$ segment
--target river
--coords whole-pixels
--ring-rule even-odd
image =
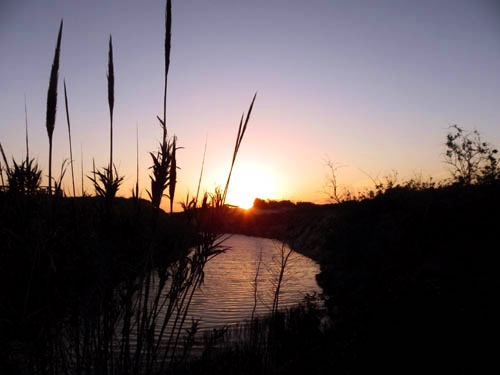
[[[200,319],[200,328],[205,329],[227,324],[238,323],[250,318],[255,305],[257,315],[268,314],[271,310],[277,281],[279,275],[282,243],[278,241],[269,239],[239,235],[232,235],[223,244],[231,248],[207,263],[205,270],[205,283],[197,292],[190,308],[190,315],[195,318]],[[318,286],[315,276],[320,272],[319,265],[309,258],[292,251],[285,268],[279,300],[279,308],[295,305],[302,301],[306,294],[320,293],[322,289]],[[257,274],[258,270],[256,299],[255,294],[254,281]],[[289,247],[284,247],[285,254],[289,251]]]

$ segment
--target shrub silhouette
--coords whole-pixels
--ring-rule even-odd
[[[467,185],[482,182],[490,182],[500,177],[500,171],[498,167],[498,161],[496,157],[498,150],[488,143],[483,141],[480,134],[477,130],[467,131],[456,125],[451,127],[451,132],[447,134],[446,143],[445,163],[451,167],[451,172],[453,180],[457,183]]]
[[[38,165],[35,159],[24,160],[19,164],[13,159],[13,165],[10,167],[6,159],[2,148],[2,157],[4,158],[4,162],[6,166],[6,172],[8,184],[8,192],[30,195],[37,193],[40,189],[41,179],[41,170],[38,169]]]

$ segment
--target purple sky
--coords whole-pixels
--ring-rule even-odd
[[[440,179],[448,176],[443,160],[443,144],[449,124],[478,129],[486,140],[500,147],[500,2],[491,0],[375,1],[295,1],[273,0],[239,1],[173,1],[172,58],[168,86],[167,121],[171,134],[176,134],[180,145],[178,199],[183,200],[188,192],[195,193],[206,139],[207,150],[203,190],[211,190],[225,182],[240,116],[246,111],[254,93],[258,93],[250,125],[237,161],[232,191],[234,204],[241,199],[236,194],[276,199],[324,201],[325,158],[343,167],[338,170],[339,184],[348,188],[373,187],[369,177],[380,178],[397,170],[401,181],[418,175]],[[0,4],[0,141],[8,155],[20,160],[24,157],[24,95],[27,101],[31,155],[36,156],[41,168],[47,171],[48,144],[45,126],[45,108],[49,76],[60,19],[64,19],[61,54],[58,111],[54,137],[54,171],[58,173],[61,162],[70,156],[64,110],[62,79],[67,79],[76,174],[79,178],[82,153],[85,175],[89,175],[93,158],[99,167],[106,165],[109,151],[106,68],[108,35],[113,35],[115,66],[115,161],[121,174],[127,175],[120,194],[128,196],[135,179],[136,125],[139,129],[141,187],[147,188],[150,160],[147,152],[155,150],[161,134],[155,115],[162,113],[163,82],[164,1],[128,1],[4,0]],[[71,185],[68,172],[64,185],[69,194]]]

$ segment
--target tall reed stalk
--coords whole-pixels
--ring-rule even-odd
[[[5,185],[5,183],[3,175],[3,166],[1,160],[0,161],[0,179],[2,186],[2,190],[0,190],[1,192],[4,189]],[[0,146],[1,148],[1,143]]]
[[[52,140],[56,117],[57,103],[57,91],[58,77],[59,65],[60,49],[63,25],[63,20],[61,20],[57,41],[54,58],[51,70],[47,97],[46,120],[46,127],[49,140],[49,185],[48,183],[49,194],[52,194],[52,150],[53,144]]]
[[[225,202],[232,172],[235,162],[237,154],[247,127],[257,93],[255,93],[251,103],[246,117],[243,123],[244,113],[242,115],[239,126],[232,159],[230,168],[228,176],[223,195],[223,202]]]
[[[26,95],[24,95],[24,100],[25,118],[25,133],[26,151],[26,163],[30,162],[29,161],[29,149],[28,130],[28,119],[27,110]]]
[[[108,83],[108,100],[110,115],[110,158],[108,170],[109,174],[108,178],[111,180],[113,179],[113,120],[114,98],[114,73],[113,54],[112,37],[110,34],[109,42],[108,65],[107,81]]]
[[[168,135],[166,119],[167,97],[168,75],[170,62],[171,42],[171,33],[172,21],[171,17],[172,7],[171,0],[167,0],[165,11],[165,31],[164,54],[164,84],[163,107],[163,118],[157,116],[162,130],[162,139],[159,145],[157,153],[149,152],[153,162],[152,170],[154,175],[150,176],[151,184],[151,188],[148,193],[154,209],[159,209],[164,192],[168,187],[170,205],[170,212],[173,213],[173,206],[176,182],[176,170],[177,168],[176,155],[177,148],[176,143],[177,139],[175,136],[169,139]]]
[[[115,79],[114,74],[113,51],[112,38],[110,34],[109,42],[108,61],[107,83],[108,91],[108,102],[110,114],[110,158],[108,166],[101,171],[94,168],[92,173],[92,177],[89,177],[93,184],[97,195],[106,199],[106,210],[109,215],[113,198],[115,197],[120,186],[123,181],[124,176],[119,176],[116,167],[113,162],[113,117],[114,101],[115,97],[114,92],[114,85]]]
[[[81,150],[81,154],[80,152],[81,160],[80,158],[81,162],[80,164],[81,170],[81,195],[82,197],[85,196],[84,185],[84,174],[83,157],[83,153],[82,144],[80,148]]]
[[[168,75],[170,63],[171,41],[172,15],[172,5],[171,0],[167,0],[166,4],[165,15],[165,30],[164,53],[164,61],[165,59],[164,68],[164,88],[163,111],[163,122],[166,126],[166,113],[167,93],[167,89]]]
[[[66,111],[66,115],[68,130],[69,143],[70,153],[70,159],[71,173],[72,181],[73,197],[76,197],[75,182],[74,172],[73,161],[72,148],[71,131],[68,100],[67,97],[67,92],[65,80],[63,80],[64,88],[65,107]]]
[[[139,135],[138,124],[136,124],[136,181],[135,186],[132,190],[132,197],[136,200],[140,199],[139,198]]]
[[[4,161],[5,165],[5,167],[3,167],[0,161],[0,175],[3,187],[7,187],[6,186],[3,175],[3,169],[5,168],[5,170],[7,178],[8,180],[9,174],[9,165],[8,160],[6,156],[2,145],[0,141],[0,153]]]

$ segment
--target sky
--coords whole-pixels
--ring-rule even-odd
[[[171,61],[168,80],[167,125],[170,134],[178,137],[178,181],[175,202],[184,201],[187,194],[195,195],[206,145],[202,190],[210,192],[226,183],[240,117],[247,111],[254,94],[258,95],[236,162],[227,202],[242,205],[243,199],[281,199],[326,203],[327,160],[336,165],[338,186],[353,190],[373,187],[373,181],[398,172],[398,182],[413,178],[441,180],[450,176],[443,159],[445,138],[451,124],[480,131],[483,139],[500,148],[500,2],[493,0],[330,0],[290,1],[280,0],[173,0]],[[90,175],[93,160],[98,168],[107,165],[109,152],[109,116],[106,73],[109,36],[113,38],[115,81],[114,139],[114,161],[125,180],[118,195],[129,196],[136,179],[136,148],[139,152],[140,185],[142,198],[147,198],[151,160],[149,152],[156,150],[162,134],[156,116],[163,113],[164,1],[97,0],[83,1],[51,0],[2,0],[0,10],[0,141],[7,155],[19,161],[25,157],[25,99],[27,110],[30,156],[37,158],[46,184],[48,167],[48,139],[45,126],[45,110],[49,77],[60,20],[64,19],[59,76],[58,110],[54,134],[53,173],[58,177],[61,163],[70,156],[63,97],[63,78],[67,84],[77,195],[81,194],[81,174]],[[69,169],[62,184],[67,194],[72,195]],[[86,177],[85,191],[93,193]]]

